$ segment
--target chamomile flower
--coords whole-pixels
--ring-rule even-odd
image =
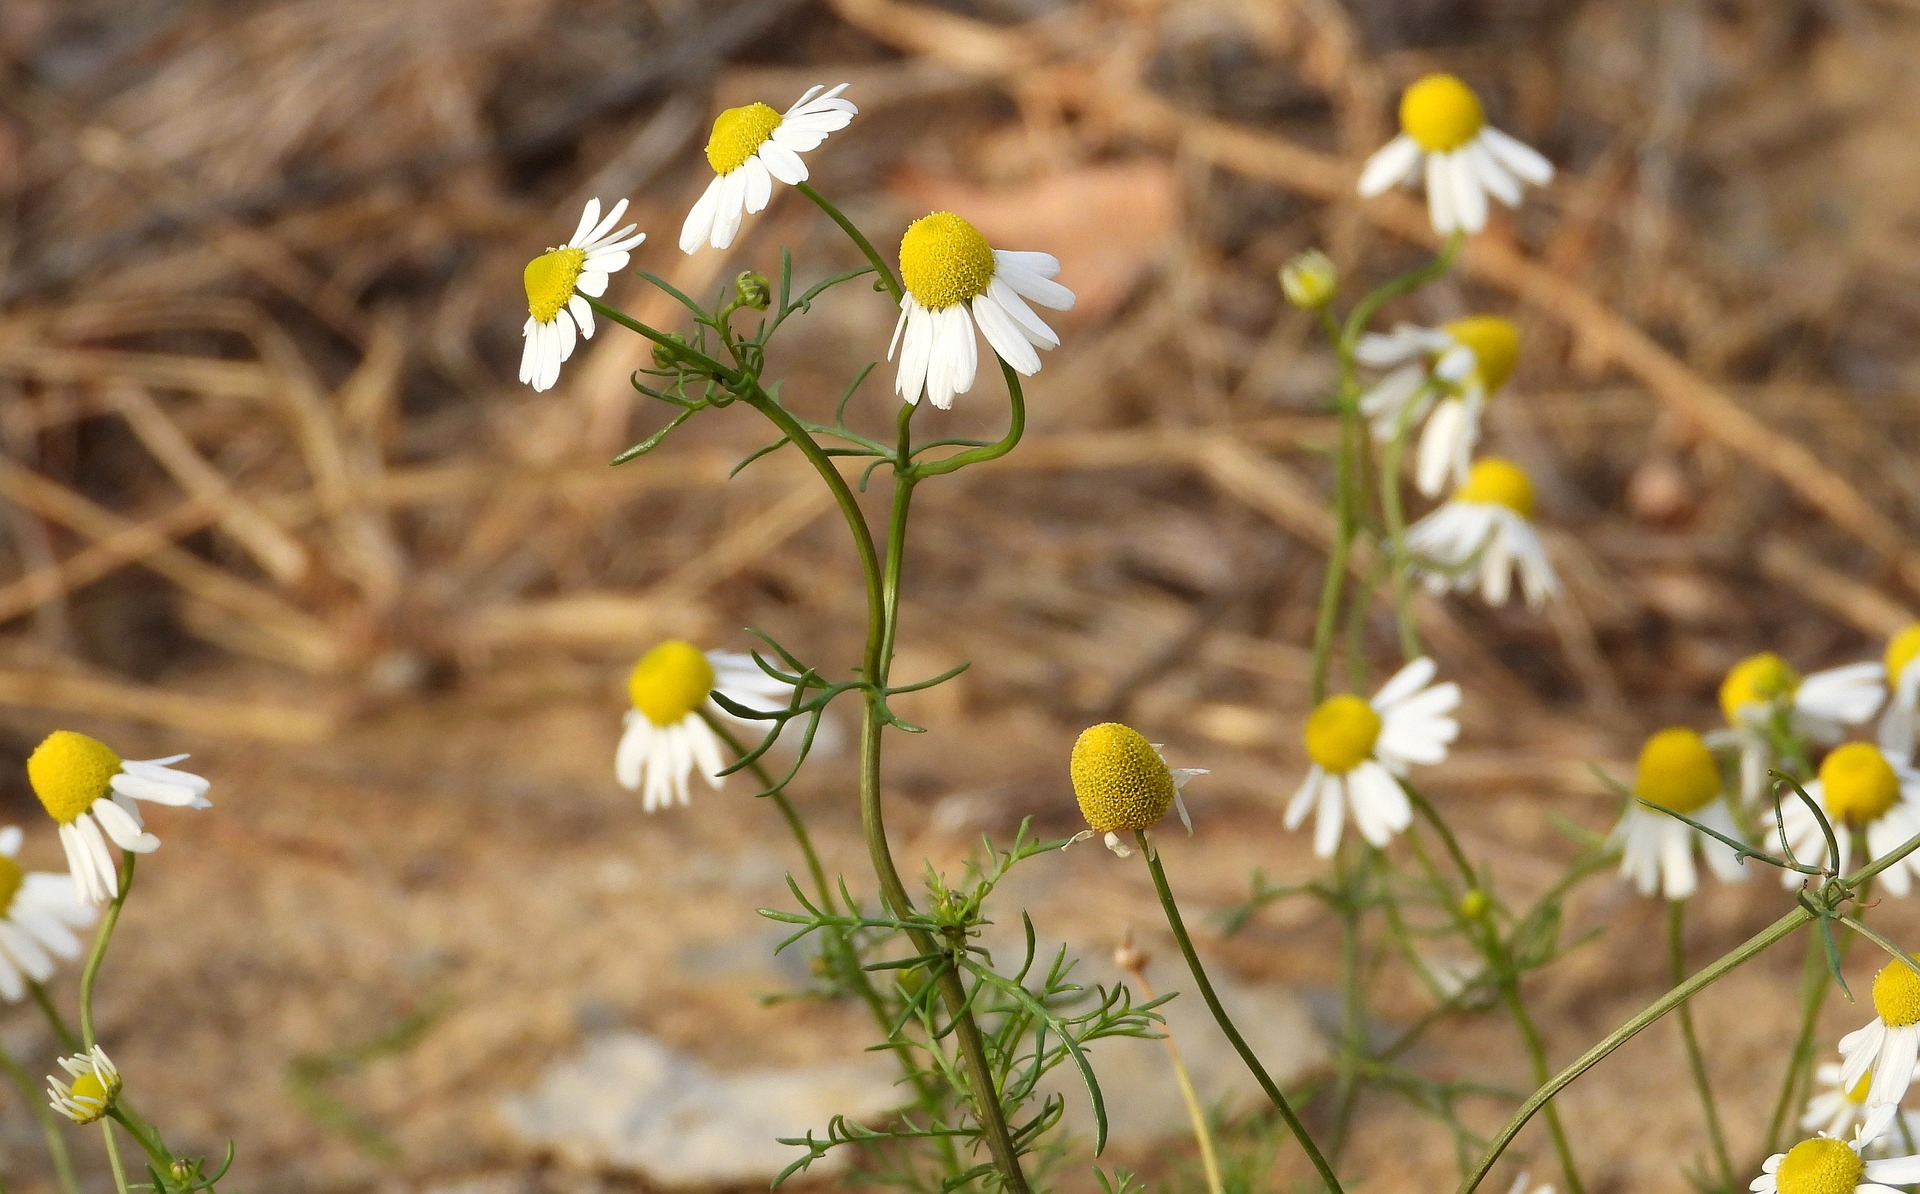
[[[1544,156],[1511,136],[1487,124],[1479,97],[1463,82],[1451,74],[1430,74],[1416,81],[1403,92],[1399,111],[1401,132],[1368,159],[1357,185],[1361,196],[1372,196],[1414,179],[1424,166],[1431,222],[1437,233],[1478,232],[1486,225],[1489,193],[1511,208],[1519,205],[1523,182],[1542,187],[1552,180],[1554,168]]]
[[[722,786],[724,761],[720,739],[701,714],[738,720],[711,697],[716,692],[742,707],[768,712],[786,708],[792,687],[766,674],[749,655],[716,650],[705,652],[681,640],[669,640],[650,649],[631,670],[628,687],[632,705],[615,755],[616,780],[628,790],[642,791],[645,812],[689,802],[689,777],[696,768],[715,790]],[[762,736],[773,723],[764,721],[741,722]]]
[[[1774,1154],[1765,1161],[1762,1174],[1750,1183],[1752,1194],[1900,1194],[1896,1187],[1920,1181],[1920,1155],[1866,1159],[1861,1154],[1876,1143],[1893,1120],[1894,1107],[1888,1106],[1872,1112],[1850,1141],[1823,1135],[1800,1142],[1784,1153]]]
[[[19,827],[0,828],[0,997],[12,1003],[25,997],[25,981],[45,982],[54,974],[54,958],[74,959],[82,947],[72,929],[89,926],[94,918],[92,909],[79,903],[68,875],[27,871],[15,860],[23,837]]]
[[[147,761],[125,760],[99,741],[74,731],[58,730],[43,739],[25,763],[31,787],[50,816],[59,824],[59,834],[70,868],[75,893],[84,905],[110,902],[119,893],[119,877],[109,843],[128,851],[147,854],[159,848],[159,840],[144,829],[137,801],[197,809],[211,806],[205,795],[211,785],[205,778],[171,767],[189,756],[182,754]]]
[[[1911,760],[1920,728],[1920,623],[1914,623],[1892,637],[1884,655],[1884,680],[1890,692],[1890,698],[1879,727],[1879,739],[1886,752],[1904,760]]]
[[[1851,871],[1854,830],[1864,830],[1868,862],[1895,849],[1920,832],[1920,773],[1868,743],[1854,742],[1835,747],[1822,761],[1816,779],[1804,787],[1808,795],[1818,802],[1832,828],[1840,855],[1832,867],[1843,875]],[[1776,845],[1782,832],[1799,863],[1828,866],[1826,838],[1812,810],[1796,795],[1781,801],[1777,812],[1768,809],[1768,840]],[[1910,855],[1878,874],[1878,883],[1894,896],[1906,896],[1910,890],[1913,876],[1920,875],[1920,858]],[[1806,880],[1799,871],[1781,870],[1783,884],[1792,889]]]
[[[71,1079],[70,1084],[53,1077],[48,1078],[47,1092],[52,1109],[77,1124],[86,1125],[102,1119],[114,1106],[123,1085],[117,1069],[101,1048],[96,1045],[89,1051],[59,1058],[58,1063]]]
[[[628,267],[632,249],[644,241],[647,234],[635,232],[636,224],[613,230],[629,204],[623,198],[602,219],[600,200],[590,198],[575,232],[564,245],[552,248],[529,262],[522,274],[530,313],[523,330],[524,342],[519,380],[541,392],[556,384],[561,364],[571,357],[578,339],[590,339],[594,332],[593,312],[585,296],[597,298],[606,293],[609,276]]]
[[[1132,853],[1119,836],[1121,830],[1145,830],[1159,821],[1172,808],[1191,833],[1191,821],[1180,792],[1192,778],[1209,773],[1205,769],[1171,768],[1165,761],[1159,745],[1148,742],[1139,732],[1121,723],[1103,723],[1085,729],[1077,739],[1070,757],[1070,775],[1076,799],[1090,828],[1073,839],[1077,840],[1102,832],[1104,844],[1117,855],[1125,858]]]
[[[731,246],[745,215],[761,212],[769,203],[774,180],[793,185],[806,181],[809,171],[799,155],[817,148],[829,134],[845,128],[857,112],[855,104],[840,95],[849,85],[844,83],[827,90],[820,86],[811,88],[783,114],[760,102],[725,110],[716,117],[705,152],[715,176],[687,216],[679,238],[679,248],[692,254],[704,243],[721,250]]]
[[[1611,840],[1622,848],[1621,874],[1644,895],[1682,901],[1698,887],[1694,856],[1696,844],[1715,874],[1724,881],[1740,880],[1745,875],[1734,850],[1677,819],[1639,803],[1645,801],[1682,814],[1738,841],[1741,831],[1725,800],[1717,762],[1704,739],[1692,729],[1672,726],[1649,737],[1640,754],[1633,791],[1636,800],[1630,802]]]
[[[1072,309],[1075,295],[1055,280],[1061,263],[1048,253],[995,250],[970,222],[950,212],[938,211],[912,222],[901,239],[900,270],[905,293],[887,358],[901,357],[895,391],[911,405],[924,393],[936,408],[948,409],[956,395],[967,392],[974,383],[978,360],[975,325],[1001,360],[1021,375],[1033,375],[1041,367],[1037,350],[1057,347],[1059,337],[1028,307],[1028,301],[1056,310]]]
[[[1874,717],[1884,698],[1882,665],[1869,662],[1824,670],[1803,677],[1776,654],[1767,651],[1745,659],[1727,672],[1719,691],[1719,701],[1729,728],[1710,739],[1715,745],[1732,746],[1739,754],[1742,798],[1752,803],[1763,795],[1774,749],[1769,731],[1780,717],[1790,733],[1823,746],[1841,741],[1848,727],[1863,725]]]
[[[1843,1138],[1863,1124],[1868,1114],[1868,1098],[1872,1075],[1868,1073],[1850,1086],[1842,1083],[1843,1067],[1837,1063],[1823,1063],[1816,1068],[1814,1076],[1815,1091],[1808,1098],[1800,1124],[1802,1130],[1817,1131],[1826,1136]],[[1902,1111],[1900,1118],[1905,1120],[1908,1131],[1920,1130],[1920,1115]],[[1875,1141],[1883,1150],[1894,1141],[1884,1134]]]
[[[1411,765],[1442,762],[1460,727],[1450,715],[1460,702],[1460,686],[1451,682],[1432,684],[1437,669],[1433,660],[1424,656],[1406,665],[1385,683],[1371,702],[1347,693],[1325,699],[1309,716],[1304,731],[1305,748],[1313,766],[1286,809],[1283,823],[1288,830],[1298,829],[1311,811],[1316,813],[1314,848],[1319,857],[1331,857],[1338,848],[1349,804],[1356,826],[1368,843],[1381,848],[1412,822],[1411,804],[1398,782]]]
[[[1906,1094],[1920,1059],[1920,974],[1896,958],[1885,965],[1875,976],[1871,994],[1876,1017],[1863,1027],[1843,1036],[1838,1044],[1842,1060],[1839,1083],[1850,1092],[1865,1081],[1865,1106],[1869,1114],[1879,1107],[1896,1108]]]
[[[1519,356],[1518,328],[1510,321],[1498,316],[1476,314],[1432,329],[1401,323],[1390,333],[1369,333],[1356,345],[1356,358],[1365,365],[1392,370],[1360,397],[1360,407],[1370,420],[1376,440],[1391,441],[1425,417],[1416,463],[1416,484],[1423,495],[1436,496],[1449,479],[1458,486],[1467,480],[1472,452],[1477,445],[1483,408],[1510,376]]]
[[[1467,590],[1477,583],[1488,604],[1503,605],[1510,594],[1512,572],[1518,571],[1527,604],[1536,607],[1558,592],[1558,582],[1541,541],[1530,521],[1535,504],[1531,481],[1520,467],[1500,458],[1484,457],[1474,463],[1465,482],[1449,500],[1408,529],[1407,544],[1430,591]]]

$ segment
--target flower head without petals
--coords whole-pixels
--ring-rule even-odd
[[[1103,723],[1085,729],[1077,739],[1070,757],[1070,775],[1078,804],[1091,832],[1102,833],[1109,848],[1123,856],[1129,853],[1118,835],[1122,830],[1145,830],[1159,821],[1171,809],[1177,809],[1183,822],[1189,821],[1179,791],[1192,777],[1207,773],[1201,769],[1169,768],[1158,748],[1137,731],[1121,723]]]

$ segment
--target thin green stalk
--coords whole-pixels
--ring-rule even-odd
[[[903,300],[903,290],[891,268],[863,233],[835,206],[806,181],[800,181],[795,187],[825,212],[853,242],[873,266],[881,281],[897,304]]]
[[[1134,830],[1134,836],[1147,865],[1169,925],[1197,987],[1216,1022],[1283,1119],[1318,1173],[1329,1194],[1342,1194],[1342,1188],[1331,1166],[1284,1095],[1246,1042],[1217,996],[1188,933],[1158,854],[1144,830]]]
[[[1803,1076],[1814,1057],[1814,1041],[1818,1018],[1830,986],[1822,947],[1818,937],[1810,937],[1803,965],[1801,992],[1801,1017],[1790,1059],[1765,1133],[1763,1151],[1767,1156],[1779,1151],[1780,1137],[1796,1106]],[[1840,943],[1843,948],[1850,937]]]
[[[134,881],[137,856],[133,851],[122,850],[123,868],[118,891],[103,916],[89,956],[82,973],[79,987],[81,1039],[83,1049],[90,1051],[97,1043],[94,1025],[93,992],[106,951]]]
[[[113,1130],[113,1120],[104,1117],[100,1122],[105,1139],[105,1146],[117,1194],[129,1194],[129,1187]]]
[[[63,1051],[69,1054],[80,1051],[79,1039],[73,1032],[41,983],[29,979],[28,986],[29,994],[55,1034]]]
[[[1325,699],[1332,647],[1347,576],[1350,555],[1357,525],[1357,517],[1352,499],[1356,429],[1360,417],[1344,394],[1340,410],[1340,436],[1336,462],[1336,504],[1335,537],[1330,549],[1315,625],[1310,696],[1315,708]]]
[[[77,1194],[78,1189],[68,1148],[55,1116],[34,1079],[4,1047],[0,1047],[0,1066],[19,1091],[26,1106],[37,1118],[60,1189],[66,1194]]]
[[[1417,394],[1400,413],[1394,436],[1386,445],[1379,480],[1381,500],[1390,550],[1393,601],[1403,660],[1410,662],[1423,653],[1413,618],[1411,585],[1413,577],[1406,539],[1407,528],[1401,489],[1401,466],[1412,414],[1418,399]]]
[[[1816,913],[1800,905],[1643,1009],[1536,1090],[1492,1139],[1485,1151],[1456,1194],[1473,1194],[1523,1127],[1564,1088],[1670,1011],[1813,920]]]
[[[1199,1098],[1176,1042],[1170,1025],[1164,1025],[1162,1041],[1174,1071],[1177,1085],[1184,1103],[1200,1157],[1208,1194],[1223,1194],[1224,1186],[1216,1149],[1206,1111]],[[1143,960],[1128,968],[1146,1001],[1151,1002],[1158,997],[1146,977]]]
[[[1724,1186],[1729,1190],[1737,1190],[1737,1181],[1717,1109],[1704,1056],[1700,1047],[1690,1005],[1683,1002],[1677,1009],[1679,1025],[1695,1087],[1699,1096],[1710,1141]],[[1684,938],[1685,900],[1670,900],[1668,924],[1669,954],[1673,981],[1677,984],[1684,980],[1686,973]]]
[[[1372,850],[1366,850],[1358,867],[1344,865],[1345,850],[1341,850],[1342,864],[1337,869],[1340,929],[1340,955],[1341,1027],[1336,1063],[1336,1083],[1334,1111],[1327,1152],[1337,1160],[1343,1150],[1357,1098],[1357,1079],[1366,1053],[1366,1002],[1361,957],[1361,925],[1362,891],[1367,881]]]
[[[1521,1036],[1531,1061],[1535,1082],[1547,1083],[1551,1072],[1543,1041],[1525,1006],[1516,976],[1512,972],[1511,958],[1502,949],[1501,956],[1506,977],[1500,984],[1502,997]],[[1569,1140],[1556,1108],[1549,1105],[1546,1109],[1547,1128],[1570,1194],[1583,1194],[1584,1188],[1579,1177]]]

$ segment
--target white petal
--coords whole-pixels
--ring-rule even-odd
[[[1450,172],[1447,168],[1447,155],[1435,153],[1427,155],[1425,177],[1431,223],[1437,234],[1448,235],[1460,227],[1454,208]]]
[[[1413,138],[1403,133],[1395,137],[1369,157],[1358,180],[1357,191],[1362,196],[1377,195],[1411,178],[1419,166],[1422,151]]]
[[[1059,263],[1051,254],[999,251],[994,252],[996,263],[995,277],[1001,278],[1021,296],[1042,306],[1057,310],[1071,310],[1076,300],[1073,292],[1052,279],[1059,273]]]
[[[1416,474],[1416,486],[1422,494],[1429,497],[1436,496],[1444,486],[1457,456],[1457,446],[1464,431],[1467,414],[1463,399],[1449,398],[1439,402],[1426,421],[1418,450]]]
[[[1452,190],[1455,208],[1461,228],[1470,233],[1478,233],[1484,229],[1488,213],[1486,195],[1467,158],[1460,151],[1444,155],[1447,162],[1444,170]]]
[[[1472,171],[1484,189],[1510,208],[1517,207],[1522,197],[1522,188],[1519,180],[1496,159],[1481,139],[1476,138],[1461,149],[1459,154]]]
[[[771,200],[772,179],[765,164],[757,154],[748,158],[739,171],[744,177],[744,212],[751,214],[763,211]]]
[[[571,246],[575,246],[586,240],[586,234],[599,222],[601,205],[597,197],[591,197],[585,205],[581,219],[574,233],[566,243]]]
[[[1029,377],[1040,369],[1040,359],[1034,346],[1030,343],[1017,322],[989,293],[975,298],[970,305],[976,323],[995,353],[1018,373]]]
[[[722,177],[716,176],[708,185],[689,213],[683,225],[678,242],[682,251],[689,254],[693,253],[712,237],[715,218],[722,188]]]
[[[1555,171],[1552,163],[1537,151],[1509,135],[1491,126],[1485,126],[1479,137],[1499,163],[1525,181],[1537,186],[1544,186],[1552,180]]]
[[[1343,776],[1327,774],[1320,788],[1314,846],[1315,854],[1322,858],[1331,858],[1339,846],[1344,821],[1343,802]]]
[[[92,805],[91,812],[112,842],[122,849],[138,853],[151,853],[159,848],[159,839],[150,833],[144,832],[139,823],[122,808],[110,800],[101,800]]]
[[[762,145],[757,154],[767,172],[774,178],[790,186],[805,181],[809,177],[808,168],[795,151],[782,143],[776,138]]]
[[[1371,705],[1375,710],[1383,710],[1405,699],[1427,686],[1437,672],[1437,665],[1431,657],[1422,656],[1405,665],[1386,682],[1372,700]]]
[[[595,328],[593,311],[586,298],[577,294],[569,299],[567,308],[578,325],[583,338],[590,339],[594,333]]]

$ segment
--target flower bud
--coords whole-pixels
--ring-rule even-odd
[[[1318,249],[1309,249],[1292,258],[1280,271],[1279,280],[1284,296],[1291,305],[1303,310],[1317,310],[1327,305],[1333,298],[1339,283],[1337,268],[1329,257]]]
[[[751,271],[739,273],[735,281],[738,303],[742,307],[763,311],[771,306],[771,292],[769,279],[764,275]]]
[[[652,359],[656,369],[670,371],[677,368],[680,359],[670,346],[656,342],[652,350]],[[666,337],[675,345],[686,345],[686,339],[681,333],[669,332]]]
[[[1486,916],[1492,904],[1486,892],[1475,886],[1464,892],[1459,901],[1459,910],[1462,917],[1468,920],[1479,920]]]

